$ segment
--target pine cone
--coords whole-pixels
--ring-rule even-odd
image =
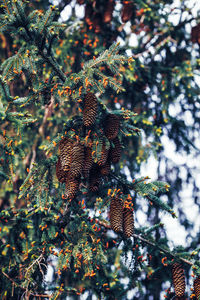
[[[104,142],[103,141],[101,152],[101,156],[97,163],[98,163],[99,167],[100,166],[106,165],[105,164],[107,160],[109,151],[106,149],[106,146]]]
[[[133,236],[134,230],[134,221],[133,212],[132,210],[128,208],[124,208],[123,213],[123,230],[124,234],[127,238],[131,238],[129,237]]]
[[[109,114],[106,118],[105,123],[105,131],[104,129],[106,137],[110,140],[112,140],[116,138],[119,130],[120,120],[119,116],[117,116],[113,114]]]
[[[85,1],[86,0],[77,0],[77,2],[79,5],[83,5]]]
[[[93,93],[89,92],[88,92],[85,97],[84,101],[83,116],[83,122],[86,127],[91,126],[95,121],[97,114],[98,102],[96,97]]]
[[[84,146],[82,145],[78,142],[76,142],[73,146],[71,152],[71,163],[69,172],[72,177],[76,177],[80,175],[83,167],[84,161]]]
[[[185,278],[184,271],[182,267],[179,263],[174,263],[172,267],[172,279],[176,296],[181,297],[183,297],[185,293],[185,286],[186,286],[185,282]]]
[[[110,220],[111,228],[116,232],[122,232],[123,230],[123,205],[121,201],[118,197],[114,197],[116,198],[112,198],[110,205]]]
[[[110,159],[108,159],[104,165],[100,168],[100,172],[102,176],[106,176],[110,173],[111,165]]]
[[[200,22],[199,24],[192,28],[191,37],[191,39],[192,43],[196,43],[200,44]]]
[[[64,183],[66,180],[67,176],[67,172],[63,170],[61,165],[60,156],[56,164],[56,175],[58,179],[61,183]]]
[[[99,188],[99,186],[101,182],[101,176],[99,167],[95,165],[91,170],[90,172],[89,183],[89,190],[93,192],[97,192]]]
[[[120,142],[117,136],[113,141],[115,148],[111,148],[110,151],[110,158],[112,163],[118,163],[120,161],[121,155],[122,150]]]
[[[123,23],[125,23],[131,19],[133,12],[133,3],[129,1],[124,1],[123,4],[123,6],[121,14],[121,18]]]
[[[78,191],[79,187],[79,179],[68,176],[67,180],[66,181],[65,189],[65,193],[64,197],[69,200],[72,200],[75,196]]]
[[[194,281],[194,283],[193,283],[195,295],[198,300],[200,299],[200,276],[198,276]]]
[[[106,6],[103,18],[103,22],[106,23],[110,23],[112,19],[113,9],[114,11],[114,0],[109,0],[106,5]]]
[[[89,173],[93,163],[92,156],[92,149],[90,147],[86,147],[88,148],[85,148],[85,153],[84,162],[83,173],[85,178],[88,178],[89,177]]]
[[[86,22],[89,26],[92,25],[92,19],[94,11],[91,3],[87,3],[85,7],[85,20]]]
[[[71,161],[71,157],[72,143],[68,138],[64,138],[60,141],[59,145],[60,155],[60,160],[62,168],[64,171],[68,171],[70,167]]]
[[[102,18],[100,14],[99,13],[95,13],[95,15],[93,17],[93,25],[95,33],[100,33],[101,31],[101,24],[102,26],[101,22]]]

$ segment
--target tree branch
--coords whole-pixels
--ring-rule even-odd
[[[163,248],[154,242],[151,241],[139,235],[134,233],[133,236],[135,238],[153,247],[155,247],[159,249],[161,251],[159,252],[163,252],[172,257],[176,259],[178,259],[184,263],[185,263],[191,266],[193,265],[193,263],[183,258],[178,257],[174,254],[173,254],[168,250]],[[109,225],[107,222],[98,220],[96,218],[97,223],[102,226],[103,226],[108,229],[111,229],[110,223]]]
[[[45,54],[41,51],[39,51],[39,53],[43,58],[53,69],[60,79],[64,82],[65,82],[67,78],[63,72],[59,67],[54,61],[51,56],[49,56]]]
[[[23,290],[27,291],[27,288],[25,288],[22,286],[18,284],[3,271],[2,270],[2,274],[8,279],[16,286]],[[29,291],[30,295],[35,297],[48,298],[52,298],[52,295],[42,294],[35,294]]]

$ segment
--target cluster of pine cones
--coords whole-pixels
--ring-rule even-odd
[[[112,19],[114,7],[115,7],[115,0],[108,0],[103,12],[103,16],[100,12],[100,9],[98,9],[97,4],[98,1],[95,1],[87,2],[85,8],[85,20],[88,25],[93,27],[95,31],[95,33],[99,33],[101,30],[102,25],[102,21],[106,24],[110,23]],[[121,19],[123,23],[125,23],[130,20],[133,14],[133,2],[129,0],[130,1],[122,1],[123,6],[121,12]],[[78,4],[83,5],[86,1],[84,0],[77,0]]]
[[[105,119],[104,131],[102,130],[105,139],[96,138],[96,140],[85,145],[85,138],[81,141],[77,136],[75,140],[69,137],[65,137],[60,141],[59,146],[60,155],[56,165],[56,173],[58,180],[66,185],[64,198],[71,200],[73,199],[78,191],[81,180],[81,176],[88,181],[88,187],[91,192],[97,192],[101,183],[102,177],[109,174],[112,163],[118,163],[121,156],[121,144],[117,136],[119,131],[120,123],[120,117],[113,114],[108,114]],[[83,103],[83,120],[84,128],[89,129],[95,122],[98,110],[98,101],[94,93],[88,92],[85,97]],[[98,143],[101,149],[97,157],[95,149]],[[109,141],[109,145],[106,145],[105,138]]]
[[[177,262],[172,265],[172,279],[176,297],[177,300],[186,299],[185,296],[185,289],[186,287],[184,270],[180,263],[177,263]],[[196,299],[200,299],[200,276],[198,276],[194,281],[193,285],[194,289],[194,293],[193,297],[195,294]]]
[[[134,221],[133,210],[132,208],[124,207],[124,203],[122,198],[121,200],[119,196],[116,196],[111,199],[110,210],[110,220],[111,228],[116,232],[124,232],[122,233],[126,236],[124,237],[130,238],[132,235],[133,237],[134,229]]]

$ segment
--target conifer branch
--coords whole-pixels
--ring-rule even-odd
[[[156,243],[149,240],[145,238],[140,235],[134,233],[133,236],[135,238],[151,246],[158,248],[160,252],[163,252],[168,255],[174,258],[175,259],[181,260],[182,262],[187,264],[191,266],[193,266],[193,263],[189,261],[174,254],[168,250],[163,248]],[[105,221],[101,221],[97,219],[96,218],[96,222],[100,225],[106,228],[107,229],[111,229],[111,228],[110,224]]]
[[[60,69],[58,64],[54,61],[52,57],[45,54],[44,53],[43,51],[39,51],[39,52],[42,57],[53,69],[60,79],[64,82],[65,82],[67,78],[66,76],[61,69]]]
[[[143,242],[149,245],[157,248],[162,252],[163,252],[172,257],[175,259],[181,260],[183,262],[191,266],[193,265],[193,263],[183,258],[181,258],[178,256],[170,252],[170,251],[163,248],[156,243],[148,240],[139,235],[138,235],[134,233],[133,236],[134,237],[137,239],[138,239]]]
[[[2,78],[2,75],[0,75],[0,82],[3,89],[4,93],[5,96],[7,101],[9,102],[11,99],[10,94],[9,96],[8,86],[7,88],[6,84]]]
[[[7,274],[3,271],[1,271],[4,276],[10,281],[14,284],[13,285],[27,292],[27,288],[24,287],[15,282],[12,278],[10,278],[8,274]],[[52,295],[42,294],[36,294],[31,291],[28,291],[29,294],[34,297],[48,298],[52,298]]]

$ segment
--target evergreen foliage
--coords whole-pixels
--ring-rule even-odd
[[[198,299],[200,270],[199,257],[199,235],[191,235],[192,227],[179,208],[178,216],[192,240],[187,247],[172,247],[160,218],[168,213],[171,218],[177,218],[173,205],[179,198],[178,194],[184,183],[173,163],[165,155],[161,139],[167,135],[174,143],[177,151],[199,154],[196,141],[199,128],[199,105],[198,88],[195,75],[199,76],[199,31],[198,18],[191,16],[183,20],[183,13],[188,10],[185,2],[178,8],[180,19],[175,27],[170,20],[170,15],[175,9],[171,8],[172,1],[135,1],[93,0],[59,1],[57,8],[47,1],[1,0],[0,13],[1,62],[0,73],[0,234],[0,295],[2,299],[66,299],[67,295],[75,299],[84,294],[89,300],[94,295],[99,299],[129,299],[147,299],[151,296],[160,300],[168,283],[173,281],[174,291],[168,289],[165,298],[171,300],[174,296]],[[158,181],[151,181],[147,174],[141,177],[140,167],[153,154],[159,159]],[[199,189],[188,167],[184,166],[186,182],[193,184],[193,196],[196,203]],[[128,44],[129,34],[125,29],[128,21],[138,41],[138,47],[133,48]],[[190,267],[196,277],[192,294],[185,286],[185,277],[190,278]],[[72,5],[72,12],[68,22],[62,22],[60,16],[67,5]],[[145,227],[139,226],[137,212],[145,212],[148,221]],[[74,4],[77,8],[84,7],[84,16],[81,21],[76,17]],[[49,282],[46,273],[54,262],[54,278]],[[193,122],[188,126],[185,117],[189,111]],[[195,21],[190,37],[185,26],[190,25]],[[125,47],[120,47],[117,36],[125,40]],[[160,163],[165,163],[165,175],[160,172]],[[172,109],[180,107],[180,115],[173,114]]]

